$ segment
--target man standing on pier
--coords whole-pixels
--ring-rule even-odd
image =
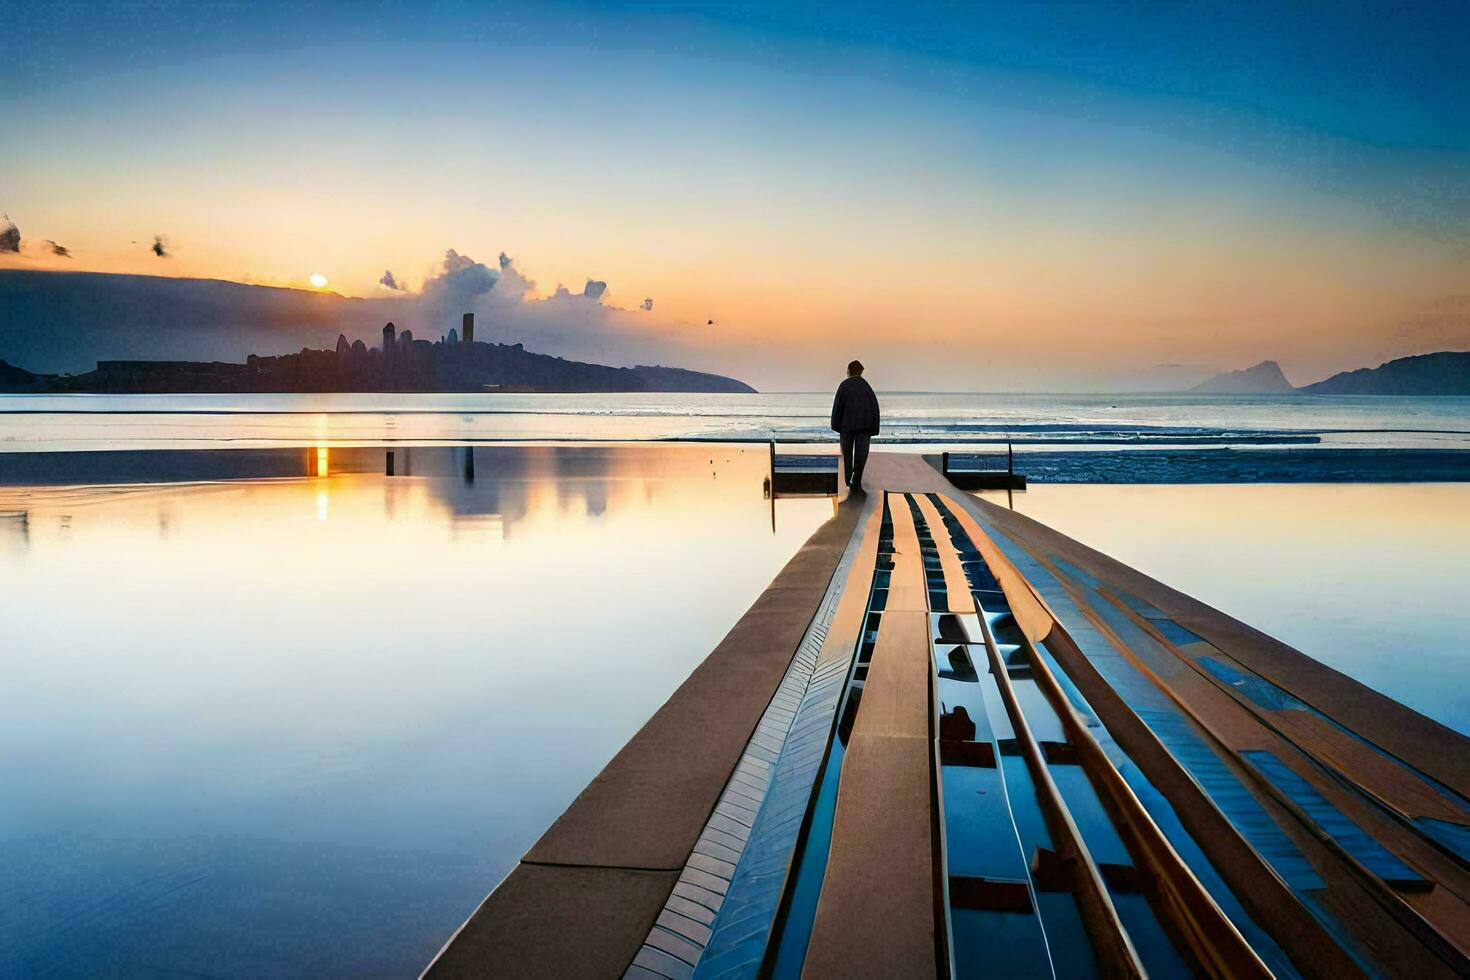
[[[862,376],[864,368],[860,361],[854,360],[848,366],[848,377],[838,387],[834,401],[831,428],[839,433],[847,485],[854,493],[863,493],[862,477],[869,452],[869,440],[880,432],[880,413],[878,401],[872,388]]]

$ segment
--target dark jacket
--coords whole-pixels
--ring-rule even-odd
[[[866,434],[872,436],[878,435],[880,430],[880,411],[878,401],[872,387],[860,376],[853,376],[843,381],[837,389],[833,406],[831,428],[840,433]]]

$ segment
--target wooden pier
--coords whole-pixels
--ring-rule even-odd
[[[527,853],[427,967],[425,976],[607,977],[1242,976],[1470,976],[1470,743],[1463,737],[1229,617],[1021,515],[966,495],[921,457],[874,453],[865,476],[869,494],[845,498],[720,644]],[[1410,646],[1384,654],[1413,660]]]

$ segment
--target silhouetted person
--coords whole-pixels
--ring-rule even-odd
[[[848,377],[838,387],[834,401],[831,428],[839,433],[847,484],[854,492],[863,492],[861,480],[868,456],[870,439],[880,431],[880,413],[878,401],[872,388],[862,377],[863,365],[855,359],[848,366]]]

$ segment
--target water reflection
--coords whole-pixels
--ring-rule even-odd
[[[765,447],[397,448],[391,477],[385,449],[311,447],[303,450],[85,454],[44,458],[0,455],[0,556],[0,591],[7,599],[0,708],[7,734],[0,746],[0,974],[400,974],[415,972],[527,846],[717,642],[800,543],[832,512],[827,499],[780,499],[775,534],[761,489],[769,459]]]
[[[27,500],[46,488],[78,488],[49,493],[48,499],[109,498],[157,484],[185,487],[253,480],[309,480],[318,516],[328,511],[336,485],[363,486],[368,475],[380,475],[389,518],[396,500],[426,493],[442,506],[451,520],[494,517],[510,527],[536,508],[558,516],[600,517],[612,506],[673,496],[673,482],[698,479],[693,496],[769,499],[764,450],[724,446],[641,448],[624,446],[493,446],[365,448],[317,446],[302,449],[48,453],[0,454],[0,500]]]
[[[1128,486],[1035,484],[1014,499],[1016,509],[1239,619],[1462,733],[1470,733],[1470,687],[1464,650],[1470,631],[1470,609],[1464,601],[1470,540],[1470,484],[1330,484]],[[1004,505],[1004,494],[982,495]]]

